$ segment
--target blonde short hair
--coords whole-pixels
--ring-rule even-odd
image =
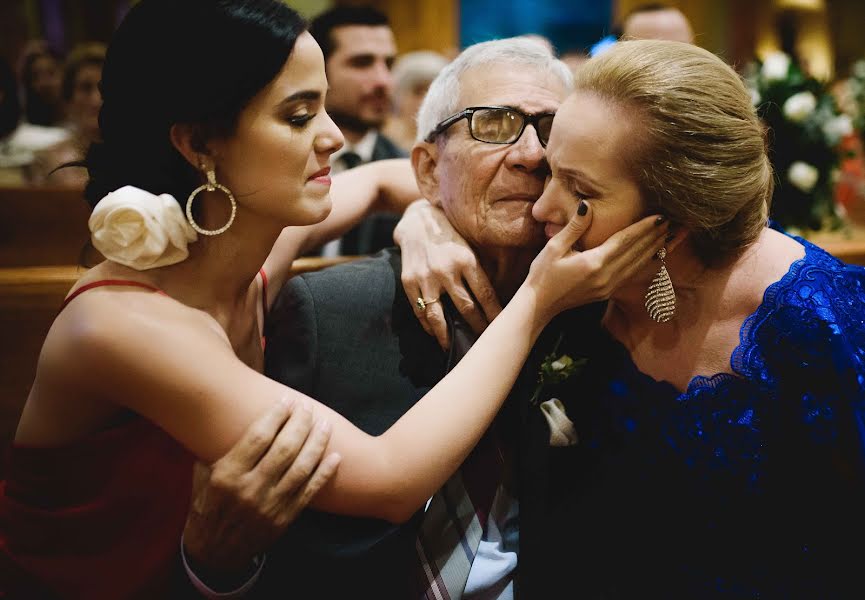
[[[589,92],[627,109],[635,110],[636,138],[638,142],[626,158],[645,202],[650,208],[668,216],[672,222],[690,228],[693,249],[704,264],[713,265],[727,260],[755,241],[766,224],[774,185],[772,168],[766,152],[765,131],[740,76],[720,59],[706,50],[680,42],[641,40],[618,43],[603,54],[588,61],[576,73],[576,90]]]

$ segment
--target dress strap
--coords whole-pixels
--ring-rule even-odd
[[[58,312],[62,311],[71,301],[83,293],[92,289],[105,286],[120,286],[137,287],[147,289],[163,295],[167,295],[164,291],[151,285],[140,282],[128,280],[123,280],[107,279],[105,280],[100,280],[86,284],[77,289],[65,299]]]
[[[267,297],[268,285],[268,280],[267,275],[263,267],[259,270],[262,280],[262,306],[263,314],[266,318],[268,311]]]
[[[268,279],[264,268],[262,267],[259,272],[262,280],[262,319],[266,318],[268,312],[267,295]],[[263,350],[266,346],[266,337],[262,331],[261,342]],[[264,325],[262,322],[262,328]]]

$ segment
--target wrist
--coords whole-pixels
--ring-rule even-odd
[[[546,304],[539,298],[538,291],[532,286],[526,283],[520,286],[510,301],[506,305],[505,310],[512,308],[522,310],[528,315],[529,329],[532,339],[536,339],[556,314],[558,313]]]
[[[241,566],[228,566],[224,565],[218,566],[207,562],[193,555],[181,539],[181,554],[186,569],[191,579],[197,588],[202,586],[209,592],[215,594],[234,594],[252,584],[259,574],[265,559],[264,555],[254,557]]]

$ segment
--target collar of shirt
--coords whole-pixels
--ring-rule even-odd
[[[351,150],[361,157],[363,164],[371,161],[374,148],[377,140],[378,134],[378,130],[370,130],[355,144],[351,144],[347,141],[344,146],[331,155],[330,161],[333,171],[339,171],[344,169],[341,161],[339,161],[339,157]]]

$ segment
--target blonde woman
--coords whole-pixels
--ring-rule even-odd
[[[576,247],[588,252],[647,213],[662,213],[677,229],[654,262],[620,285],[610,298],[602,323],[606,332],[588,358],[590,367],[556,393],[577,429],[578,445],[557,452],[546,536],[549,552],[536,566],[544,571],[548,597],[611,598],[854,598],[863,594],[858,577],[865,525],[865,269],[843,263],[812,244],[766,227],[774,180],[760,121],[739,76],[710,52],[679,42],[635,41],[617,44],[576,71],[576,90],[557,113],[546,150],[552,176],[532,212],[551,237],[559,234],[581,205],[590,205],[594,217]],[[425,274],[407,284],[431,294],[448,289]],[[448,224],[427,207],[426,214],[444,228]]]

